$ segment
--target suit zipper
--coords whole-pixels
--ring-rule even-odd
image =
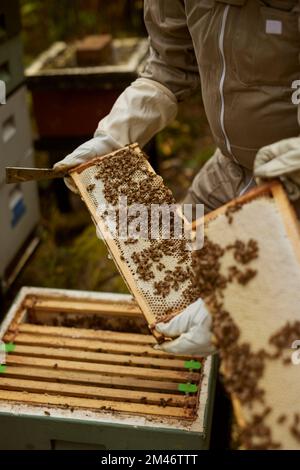
[[[254,181],[254,176],[251,176],[249,180],[245,184],[244,188],[242,188],[242,189],[238,195],[239,197],[245,194],[252,188]]]
[[[235,162],[239,164],[232,151],[231,145],[225,127],[225,109],[224,90],[224,86],[226,75],[226,60],[224,50],[224,41],[225,31],[229,9],[230,9],[230,5],[227,5],[223,13],[221,29],[219,39],[219,49],[222,57],[223,67],[219,88],[221,100],[221,108],[220,119],[222,131],[225,139],[227,150],[230,154]],[[253,175],[249,180],[245,185],[245,186],[241,191],[239,195],[240,196],[246,193],[250,189],[254,179]]]
[[[221,106],[220,121],[223,134],[225,139],[227,150],[234,159],[236,161],[232,153],[231,145],[225,128],[225,109],[224,90],[224,86],[226,75],[226,62],[224,50],[224,42],[225,30],[227,21],[228,13],[231,5],[227,5],[224,10],[222,20],[221,29],[219,37],[219,49],[222,57],[223,67],[219,88],[221,100]]]

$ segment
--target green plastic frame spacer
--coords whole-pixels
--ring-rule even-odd
[[[184,367],[190,370],[200,370],[202,366],[202,364],[198,361],[192,360],[185,361],[184,366]]]
[[[6,365],[2,364],[0,364],[0,374],[3,373],[5,373],[6,369]]]
[[[0,351],[2,351],[8,353],[13,352],[15,350],[16,346],[14,343],[1,343],[0,346]]]
[[[196,393],[198,390],[198,386],[194,384],[191,384],[188,383],[184,384],[179,384],[178,387],[178,391],[185,393]]]
[[[16,347],[17,346],[13,343],[8,343],[6,344],[5,345],[5,352],[7,353],[14,352],[14,351]]]

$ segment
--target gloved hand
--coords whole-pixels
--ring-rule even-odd
[[[254,174],[258,183],[259,183],[264,179],[269,179],[279,177],[283,183],[291,200],[297,200],[300,196],[300,137],[296,137],[283,140],[262,148],[257,154],[254,165]]]
[[[182,312],[167,323],[158,323],[156,326],[156,330],[167,337],[176,338],[174,341],[167,341],[160,345],[156,345],[155,348],[170,353],[181,355],[188,355],[207,356],[216,351],[211,342],[211,325],[212,321],[210,315],[207,311],[203,301],[200,299],[190,305]]]
[[[95,133],[94,138],[83,144],[62,160],[54,165],[54,169],[58,171],[66,171],[80,164],[99,156],[102,156],[127,145],[136,142],[142,147],[158,132],[164,128],[170,122],[175,118],[178,106],[176,98],[170,90],[163,85],[153,80],[145,78],[139,78],[119,96],[108,116],[101,120]],[[72,190],[77,192],[72,180],[68,177],[66,181],[67,186]]]
[[[122,147],[118,143],[108,136],[104,135],[100,135],[84,143],[77,148],[70,154],[61,161],[55,164],[53,168],[57,171],[67,172],[69,170],[87,161],[92,159],[109,153]],[[78,193],[77,189],[71,177],[65,177],[64,179],[65,183],[69,189],[75,193]]]

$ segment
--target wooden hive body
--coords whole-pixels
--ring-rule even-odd
[[[189,357],[174,357],[153,349],[155,339],[147,332],[147,326],[136,303],[129,296],[109,294],[97,294],[24,288],[1,328],[1,339],[9,346],[5,365],[0,370],[0,423],[9,412],[13,415],[17,412],[25,415],[51,417],[52,420],[62,417],[72,421],[84,422],[91,420],[100,426],[104,423],[113,427],[121,424],[128,427],[133,426],[184,432],[191,431],[191,438],[203,432],[208,396],[208,386],[211,374],[211,360],[205,361],[198,359],[197,364],[192,370]],[[180,384],[185,385],[192,382],[198,389],[186,395],[180,391]]]

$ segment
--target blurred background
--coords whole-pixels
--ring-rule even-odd
[[[116,0],[109,2],[102,0],[19,0],[11,0],[0,7],[0,29],[4,29],[0,46],[0,78],[9,80],[7,104],[0,107],[0,119],[8,135],[7,146],[0,150],[6,154],[5,166],[11,165],[49,167],[69,153],[78,145],[91,137],[99,121],[110,109],[117,97],[138,75],[146,59],[148,46],[143,19],[143,0]],[[1,243],[2,315],[22,285],[59,288],[121,292],[128,291],[109,258],[105,247],[97,238],[88,213],[78,197],[68,192],[62,181],[54,182],[45,181],[37,186],[30,183],[13,187],[1,186],[2,212],[6,214],[0,221],[4,227]],[[183,197],[195,174],[213,153],[214,147],[203,108],[200,93],[181,105],[177,119],[151,142],[147,149],[153,165],[173,191],[178,201]],[[102,35],[98,46],[101,50],[96,61],[89,54],[89,47],[94,39],[85,37]],[[20,27],[16,28],[16,14],[20,14]],[[7,22],[1,21],[2,15]]]
[[[25,61],[27,65],[40,53],[49,47],[54,41],[72,41],[90,34],[105,33],[112,34],[114,38],[119,38],[131,36],[141,37],[146,35],[143,19],[143,0],[115,0],[111,2],[103,0],[50,0],[46,2],[42,0],[21,0],[22,19],[23,29],[22,34],[24,42]]]

